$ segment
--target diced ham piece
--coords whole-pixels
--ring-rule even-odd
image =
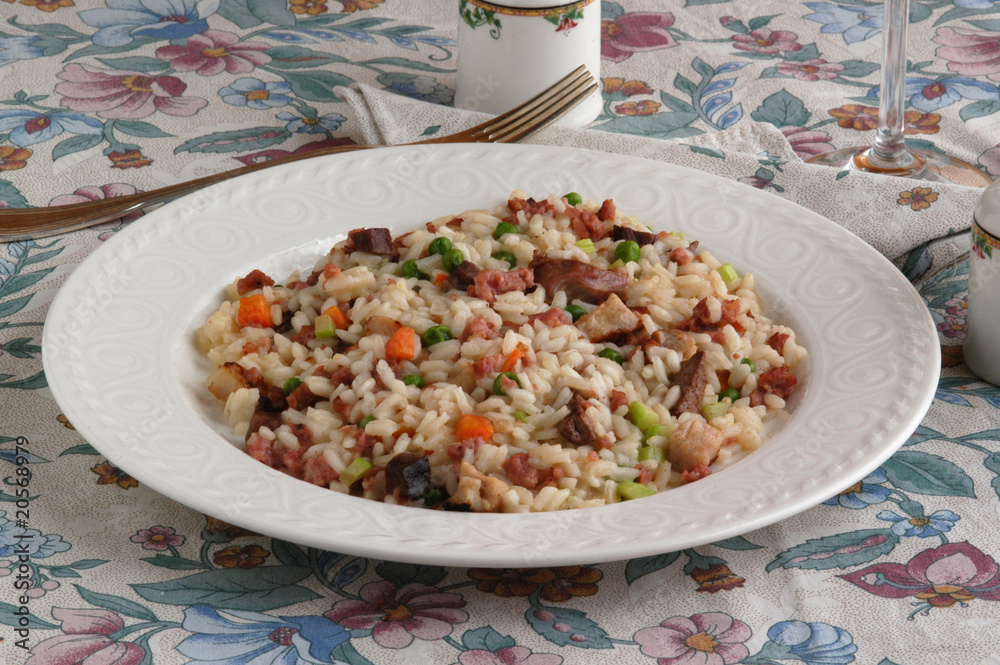
[[[615,225],[612,230],[612,238],[616,241],[633,241],[641,246],[653,244],[655,241],[655,235],[651,233],[642,231],[621,225]]]
[[[503,356],[497,353],[496,355],[486,356],[476,361],[473,366],[473,370],[474,376],[477,380],[482,378],[493,372],[493,371],[503,360]]]
[[[255,269],[237,282],[237,290],[239,295],[242,296],[251,291],[263,288],[265,286],[272,286],[275,284],[274,280],[258,269]]]
[[[576,323],[577,328],[586,335],[589,340],[594,343],[606,341],[635,331],[642,325],[641,320],[618,296],[612,293],[608,298],[595,309],[579,318]]]
[[[774,394],[783,399],[787,399],[795,391],[797,380],[795,376],[791,374],[786,366],[780,366],[768,370],[762,373],[758,378],[758,387],[768,393]]]
[[[315,328],[313,325],[307,324],[301,327],[294,337],[293,341],[300,344],[305,345],[307,344],[309,340],[314,338]]]
[[[790,335],[785,333],[775,332],[766,340],[766,343],[779,354],[783,354],[785,342],[789,339]]]
[[[598,216],[586,209],[581,210],[574,207],[568,207],[566,213],[570,218],[574,233],[581,239],[599,240],[607,236],[604,226]]]
[[[449,276],[445,283],[446,289],[466,290],[475,283],[476,276],[481,272],[479,266],[472,262],[468,261],[463,261]]]
[[[303,480],[319,486],[329,486],[330,482],[339,478],[339,474],[330,466],[323,455],[316,455],[304,461],[303,468]]]
[[[612,199],[606,199],[603,203],[597,214],[598,219],[601,221],[613,221],[616,216],[616,207]]]
[[[467,288],[469,295],[480,298],[491,304],[495,301],[497,295],[514,291],[524,292],[535,284],[532,268],[520,268],[512,271],[486,270],[481,270],[475,276],[473,285]]]
[[[253,434],[246,442],[245,452],[254,459],[267,465],[273,468],[276,464],[276,459],[273,448],[274,443],[258,434]]]
[[[258,432],[261,427],[268,427],[272,432],[282,425],[283,421],[280,412],[266,411],[258,409],[254,413],[250,420],[245,440],[249,440],[250,437]]]
[[[681,472],[681,480],[685,484],[699,480],[712,474],[712,469],[706,465],[698,465],[692,469]]]
[[[260,396],[257,407],[260,410],[280,413],[287,408],[287,402],[282,387],[278,386],[271,386],[261,390]]]
[[[394,260],[398,259],[398,250],[394,243],[389,228],[375,228],[369,229],[361,228],[350,231],[348,242],[343,250],[347,253],[355,251],[360,251],[373,254],[387,256]]]
[[[481,316],[476,316],[469,320],[460,336],[462,343],[475,338],[490,340],[499,337],[499,333],[496,327],[485,318]]]
[[[323,397],[315,394],[310,390],[307,384],[303,383],[292,391],[287,397],[288,408],[295,410],[304,411],[309,407],[323,400]]]
[[[572,319],[568,313],[562,308],[552,308],[541,313],[528,316],[528,323],[533,326],[537,320],[549,327],[556,327],[572,323]]]
[[[557,424],[557,431],[569,442],[575,445],[594,445],[599,438],[592,422],[585,412],[589,405],[589,401],[578,392],[574,391],[572,396],[567,405],[570,413]]]
[[[722,432],[699,420],[692,419],[681,423],[670,436],[670,443],[667,455],[667,459],[675,470],[682,472],[691,470],[701,465],[707,466],[714,461],[723,443],[724,438]]]
[[[261,355],[266,355],[271,349],[272,345],[272,341],[271,337],[266,336],[264,337],[258,337],[244,344],[244,345],[240,353],[245,356],[254,353]]]
[[[647,484],[651,482],[653,477],[653,473],[647,468],[641,464],[636,464],[635,467],[639,472],[639,476],[635,481],[642,484]]]
[[[683,413],[700,413],[707,382],[706,369],[706,359],[704,351],[698,351],[689,359],[682,363],[678,372],[671,377],[672,384],[680,387],[681,394],[677,401],[670,409],[670,413],[676,417]]]
[[[616,411],[624,405],[628,404],[628,400],[626,394],[622,391],[616,390],[612,390],[610,398],[610,409],[612,413]]]
[[[502,462],[502,467],[511,483],[530,489],[533,489],[540,484],[541,476],[540,471],[529,463],[527,453],[519,453]]]
[[[533,270],[535,282],[544,287],[547,302],[551,303],[553,296],[560,290],[565,291],[568,301],[579,300],[595,304],[601,303],[613,293],[623,293],[628,281],[627,272],[613,269],[603,269],[588,263],[572,259],[549,258],[537,253],[528,267]]]
[[[669,260],[676,263],[679,266],[683,266],[688,264],[694,259],[694,254],[687,248],[678,247],[673,249],[672,249],[669,255]]]

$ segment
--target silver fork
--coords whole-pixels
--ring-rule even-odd
[[[385,146],[353,144],[318,149],[304,153],[295,154],[131,195],[48,208],[0,209],[0,241],[5,242],[43,237],[90,227],[192,192],[218,182],[266,168],[314,157]],[[553,123],[597,90],[597,84],[585,67],[581,66],[536,96],[517,107],[484,123],[458,133],[411,143],[405,145],[481,142],[519,142]]]

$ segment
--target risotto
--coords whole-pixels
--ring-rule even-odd
[[[785,417],[785,401],[797,387],[796,369],[807,355],[790,328],[771,321],[762,310],[751,275],[720,261],[680,233],[652,229],[618,210],[612,200],[583,202],[577,193],[536,200],[517,190],[495,210],[471,210],[426,223],[425,228],[393,237],[386,228],[356,229],[305,272],[291,274],[280,284],[258,269],[227,286],[226,299],[197,332],[198,343],[217,368],[206,383],[236,435],[244,438],[246,453],[262,463],[316,485],[387,503],[465,511],[532,512],[597,506],[651,495],[697,480],[763,443],[767,423]]]

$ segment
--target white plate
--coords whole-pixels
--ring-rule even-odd
[[[665,163],[558,147],[490,145],[385,148],[312,160],[247,175],[179,200],[134,223],[92,254],[67,280],[51,307],[42,337],[45,372],[57,400],[78,431],[110,460],[146,485],[188,506],[258,532],[315,547],[371,557],[444,565],[479,566],[540,566],[627,559],[709,543],[762,527],[816,505],[862,478],[897,449],[919,423],[930,404],[939,374],[939,349],[934,325],[918,293],[889,262],[858,238],[820,216],[777,197],[731,181]],[[753,272],[772,316],[793,327],[811,355],[788,424],[758,451],[711,477],[653,497],[603,507],[544,514],[466,514],[393,506],[343,495],[288,477],[257,462],[235,447],[204,384],[209,365],[194,348],[192,332],[217,305],[226,284],[258,267],[275,276],[308,266],[351,228],[383,226],[402,232],[442,215],[503,203],[513,188],[537,195],[573,191],[598,199],[613,197],[619,208],[659,229],[680,230],[740,270]]]

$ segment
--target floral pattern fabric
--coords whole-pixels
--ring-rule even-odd
[[[17,665],[321,664],[554,665],[576,663],[891,665],[993,662],[1000,614],[1000,390],[973,377],[962,362],[972,210],[977,189],[819,169],[802,161],[827,150],[870,142],[877,122],[880,1],[605,0],[602,4],[602,113],[588,130],[549,129],[537,140],[665,159],[722,175],[803,204],[854,231],[888,257],[919,287],[939,331],[944,368],[931,411],[898,452],[857,483],[812,509],[769,527],[702,547],[617,562],[528,569],[449,568],[372,560],[302,547],[203,516],[150,491],[81,438],[48,392],[39,343],[46,311],[67,273],[142,213],[72,234],[0,245],[0,623],[0,661]],[[454,110],[456,6],[443,0],[4,0],[0,13],[0,207],[42,207],[125,195],[184,179],[334,144],[407,141],[459,130],[476,116]],[[908,141],[945,151],[1000,176],[1000,5],[986,0],[911,0],[910,62],[905,89]]]

